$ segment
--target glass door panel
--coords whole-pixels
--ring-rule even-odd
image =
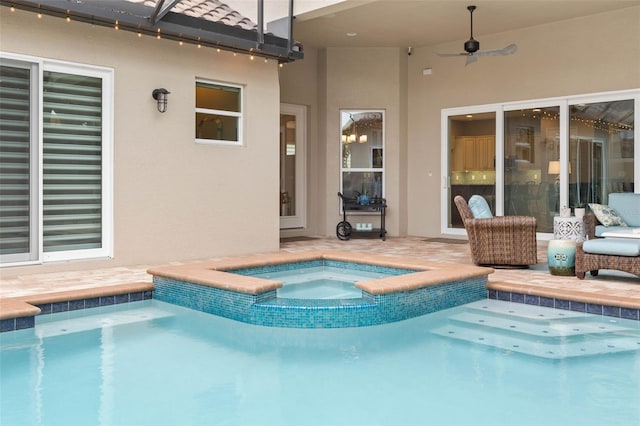
[[[570,121],[569,158],[571,171],[569,181],[569,201],[571,207],[580,207],[590,203],[608,204],[608,194],[614,192],[634,192],[634,100],[626,100],[576,104],[570,106]]]
[[[305,143],[305,110],[304,106],[288,105],[282,105],[280,117],[280,229],[304,228],[305,224],[305,163],[304,159]]]
[[[534,216],[537,220],[537,232],[553,232],[553,217],[559,210],[560,137],[559,106],[552,106],[506,111],[504,116],[504,215]]]
[[[448,172],[449,190],[448,198],[449,204],[448,227],[453,228],[464,228],[460,215],[453,201],[456,195],[460,195],[467,200],[474,194],[482,195],[486,199],[495,215],[495,187],[496,179],[495,160],[496,114],[492,112],[480,113],[449,116],[448,126],[449,130],[449,168]]]

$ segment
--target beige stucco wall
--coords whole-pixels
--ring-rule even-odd
[[[400,235],[406,225],[406,220],[402,220],[405,213],[404,204],[406,183],[401,165],[406,157],[406,128],[403,124],[406,111],[406,55],[398,48],[336,48],[319,50],[306,49],[304,60],[286,66],[281,73],[281,94],[283,102],[298,103],[317,102],[310,106],[311,116],[317,115],[317,133],[310,133],[309,141],[310,147],[308,179],[313,184],[308,186],[309,210],[314,211],[319,210],[324,213],[311,213],[307,235],[334,235],[336,225],[341,219],[337,194],[340,189],[340,109],[380,109],[385,111],[385,157],[386,191],[388,204],[387,227],[390,235]]]
[[[409,61],[408,71],[409,85],[409,112],[408,209],[409,213],[408,234],[413,235],[435,236],[440,234],[440,192],[443,172],[440,167],[441,110],[446,108],[555,97],[640,88],[640,6],[499,34],[481,37],[482,49],[501,48],[512,42],[518,45],[518,52],[512,56],[480,58],[478,62],[465,67],[463,58],[441,58],[435,52],[455,52],[461,49],[463,41],[427,48],[416,48]],[[422,70],[428,67],[433,69],[433,75],[423,76]]]
[[[34,14],[2,8],[0,47],[1,51],[113,68],[115,77],[114,110],[114,259],[2,269],[3,276],[45,271],[161,262],[276,250],[279,246],[278,152],[279,92],[277,63],[224,52],[147,37],[138,38],[136,34],[47,17],[38,20]],[[233,147],[196,145],[194,139],[195,77],[244,86],[244,147]],[[159,114],[150,93],[159,86],[170,90],[168,112]]]
[[[318,52],[318,60],[312,63],[305,59],[285,69],[280,78],[283,101],[294,102],[294,92],[308,86],[317,99],[318,135],[310,135],[310,143],[317,143],[319,155],[325,150],[325,157],[317,160],[327,164],[310,172],[309,180],[324,182],[326,187],[308,195],[320,199],[314,204],[326,211],[326,219],[318,218],[317,233],[334,236],[338,207],[336,193],[339,187],[339,131],[338,112],[340,108],[386,108],[386,195],[390,205],[388,228],[390,235],[440,236],[441,152],[441,109],[448,108],[640,88],[640,6],[627,9],[481,37],[482,49],[501,48],[512,42],[518,44],[518,52],[513,56],[480,58],[478,62],[465,67],[463,58],[440,58],[436,52],[459,52],[465,40],[429,47],[414,47],[410,57],[404,49],[380,48],[328,48]],[[432,68],[433,75],[423,75],[423,68]]]

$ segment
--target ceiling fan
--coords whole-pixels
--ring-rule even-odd
[[[474,5],[466,6],[470,13],[471,25],[470,39],[464,43],[464,52],[451,54],[437,54],[442,57],[466,56],[465,65],[476,62],[480,56],[501,56],[510,55],[516,52],[517,48],[516,44],[511,44],[501,49],[480,51],[480,43],[473,38],[473,13],[476,8],[475,4]]]

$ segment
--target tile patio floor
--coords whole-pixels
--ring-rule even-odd
[[[602,271],[598,277],[592,277],[588,274],[584,281],[573,277],[561,277],[549,275],[546,268],[546,242],[541,241],[538,248],[538,260],[540,264],[530,270],[496,270],[489,278],[490,283],[504,283],[521,289],[524,294],[531,288],[542,289],[546,292],[564,294],[584,294],[587,298],[604,299],[608,297],[622,298],[640,307],[640,278],[622,272],[610,271]],[[383,242],[377,239],[355,239],[348,241],[340,241],[333,237],[324,238],[284,240],[281,244],[281,250],[291,252],[311,250],[346,250],[402,257],[412,257],[434,261],[451,263],[453,268],[457,264],[471,264],[469,248],[466,241],[457,242],[421,237],[392,237]],[[136,282],[151,282],[152,277],[145,272],[150,267],[159,265],[138,265],[129,267],[116,267],[90,270],[27,275],[14,278],[3,279],[0,272],[0,299],[63,291],[84,289]],[[176,261],[171,264],[182,264],[183,262]]]

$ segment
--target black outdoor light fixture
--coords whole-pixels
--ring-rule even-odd
[[[152,97],[157,101],[157,107],[159,112],[162,113],[166,112],[167,108],[168,98],[168,94],[171,94],[167,89],[163,88],[154,89],[152,93]]]

